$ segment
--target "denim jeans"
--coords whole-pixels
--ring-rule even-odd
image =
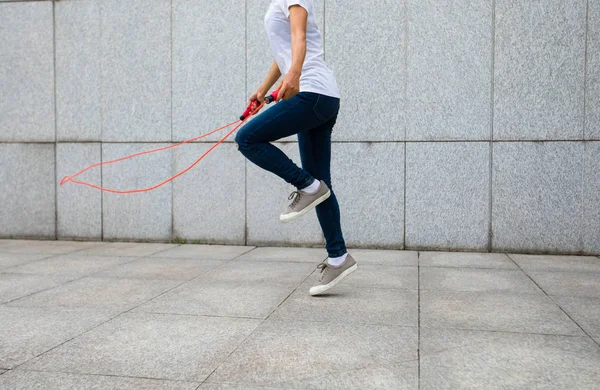
[[[290,99],[281,101],[273,107],[252,119],[240,129],[235,138],[240,152],[249,160],[258,166],[277,175],[287,182],[299,189],[307,187],[316,179],[324,181],[331,190],[331,196],[316,208],[317,216],[326,241],[326,247],[329,257],[338,257],[347,253],[341,227],[339,206],[331,184],[330,164],[331,154],[331,134],[336,121],[339,108],[339,99],[309,92],[301,92]],[[299,167],[271,142],[297,133],[302,168]]]

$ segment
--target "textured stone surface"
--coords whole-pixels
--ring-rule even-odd
[[[349,324],[335,324],[335,332],[326,331],[323,323],[267,321],[259,326],[257,330],[211,375],[210,381],[218,382],[274,385],[292,379],[298,380],[325,376],[332,372],[350,372],[365,366],[366,361],[370,368],[382,365],[399,363],[416,358],[417,346],[417,329],[413,328]]]
[[[210,243],[244,244],[245,236],[245,163],[244,158],[237,150],[233,144],[221,145],[207,156],[199,165],[173,182],[173,211],[174,237]],[[175,172],[179,172],[185,169],[209,149],[210,145],[206,144],[190,144],[182,146],[174,150],[175,166]]]
[[[0,273],[0,303],[4,303],[47,289],[52,288],[73,279],[75,279],[70,276],[53,275],[49,276],[45,275],[25,275],[5,273]]]
[[[289,203],[288,196],[295,188],[270,172],[263,170],[252,163],[248,162],[246,179],[247,243],[251,245],[271,245],[277,243],[282,243],[296,245],[308,245],[323,244],[323,239],[320,227],[315,212],[311,212],[293,223],[281,223],[279,217]],[[300,165],[299,151],[297,143],[279,143],[275,144],[298,165]]]
[[[210,271],[193,281],[179,287],[168,293],[163,295],[140,307],[138,311],[181,314],[228,316],[260,318],[266,318],[312,271],[315,266],[305,263],[283,263],[249,262],[235,261]]]
[[[74,373],[83,373],[194,381],[202,381],[255,329],[259,322],[255,320],[205,317],[129,313],[121,316],[27,363],[24,368],[37,370],[66,371]]]
[[[555,301],[571,318],[581,326],[583,330],[593,337],[600,338],[600,298],[580,297],[552,297]]]
[[[103,192],[103,233],[104,239],[137,240],[171,240],[172,206],[172,183],[168,183],[162,187],[148,193],[139,193],[124,195]],[[119,190],[125,190],[147,188],[155,185],[172,176],[172,150],[164,150],[153,154],[140,156],[133,159],[122,161],[117,164],[105,165],[102,170],[102,185],[107,188]],[[102,146],[102,160],[107,161],[143,151],[159,148],[164,144],[104,144]]]
[[[504,269],[517,269],[518,267],[513,263],[509,257],[504,254],[492,253],[469,253],[447,252],[419,252],[419,265],[422,267],[436,267],[481,268]]]
[[[561,142],[549,142],[547,143],[496,143],[493,147],[492,226],[493,233],[492,246],[495,251],[574,252],[581,250],[582,189],[583,143]]]
[[[381,250],[359,249],[350,249],[349,252],[359,264],[380,264],[388,266],[418,266],[418,252],[414,251],[397,251]]]
[[[55,225],[56,221],[55,206],[55,149],[53,144],[0,144],[0,182],[9,187],[5,187],[0,198],[1,202],[0,213],[0,237],[14,237],[55,238]],[[7,4],[1,4],[0,8],[5,8]]]
[[[530,294],[506,292],[459,292],[422,290],[420,295],[421,315],[421,326],[427,328],[453,328],[513,332],[571,335],[582,335],[581,331],[577,325],[567,317],[553,301],[542,293]]]
[[[402,248],[404,244],[404,199],[401,195],[404,191],[404,145],[400,143],[335,143],[332,149],[332,184],[340,205],[342,229],[347,245],[354,246],[367,245],[381,247]],[[369,174],[364,173],[367,166]]]
[[[345,390],[361,390],[374,387],[385,389],[418,389],[418,362],[414,361],[402,362],[404,363],[382,364],[374,366],[361,368],[356,370],[335,372],[302,379],[289,379],[267,386],[261,385],[241,384],[214,383],[204,382],[198,390],[270,390],[293,389],[304,390],[308,389],[315,390],[330,390],[334,389]]]
[[[178,245],[172,244],[142,243],[109,242],[108,242],[102,242],[104,243],[99,243],[88,249],[77,252],[78,255],[103,256],[113,256],[138,257],[147,256],[160,253],[169,249],[178,247]]]
[[[529,276],[549,295],[566,296],[579,296],[600,298],[600,273],[564,272],[556,272],[528,271]]]
[[[16,254],[34,254],[53,255],[66,254],[84,251],[85,250],[96,247],[100,243],[90,242],[60,241],[52,240],[7,240],[7,244],[3,245],[0,249],[1,252]]]
[[[54,142],[55,138],[54,74],[53,31],[53,7],[51,2],[38,2],[24,3],[0,3],[0,42],[2,42],[0,69],[0,141]]]
[[[182,259],[168,258],[158,258],[146,258],[120,265],[99,273],[95,276],[119,278],[148,279],[171,280],[190,280],[222,264],[224,261],[216,260]]]
[[[444,249],[485,249],[488,245],[490,180],[489,167],[489,143],[408,143],[406,154],[406,247],[414,247]]]
[[[600,158],[600,142],[587,142],[584,147],[585,152],[584,157],[584,188],[583,211],[583,243],[585,252],[600,255]]]
[[[101,43],[101,37],[100,2],[96,0],[88,1],[68,1],[56,2],[55,8],[56,60],[56,95],[57,117],[57,140],[62,141],[100,141],[102,131],[101,60],[102,56]]]
[[[323,327],[337,327],[338,323],[348,324],[352,323],[359,324],[389,325],[402,326],[418,326],[418,294],[416,290],[405,290],[377,289],[362,285],[360,289],[349,285],[345,281],[327,294],[316,298],[309,295],[308,291],[313,284],[309,282],[304,283],[274,312],[270,319],[276,320],[299,321],[313,321],[330,323]],[[361,268],[357,275],[364,270]]]
[[[551,389],[595,389],[600,378],[600,350],[589,338],[490,332],[482,332],[459,330],[443,330],[423,329],[421,333],[421,385],[423,389],[453,389],[457,388],[486,389],[546,388]]]
[[[496,29],[494,76],[494,138],[505,140],[544,140],[583,139],[585,31],[586,21],[586,0],[576,0],[568,3],[560,0],[546,0],[534,2],[523,0],[497,0],[495,13]]]
[[[159,0],[131,0],[124,2],[120,0],[106,0],[101,3],[102,38],[101,42],[102,54],[102,141],[131,142],[135,141],[150,142],[171,141],[171,5],[169,1]]]
[[[491,139],[492,59],[492,0],[474,2],[466,0],[455,1],[411,0],[408,4],[408,88],[407,92],[408,106],[406,111],[407,119],[407,140],[472,140]]]
[[[598,257],[588,256],[562,256],[540,255],[528,255],[510,254],[510,257],[526,272],[530,270],[547,271],[562,271],[585,272],[600,272],[600,260]]]
[[[405,139],[406,73],[405,27],[406,19],[405,7],[399,2],[388,0],[380,2],[376,8],[370,3],[359,0],[328,0],[326,5],[325,22],[325,43],[326,59],[336,75],[342,97],[340,113],[337,126],[332,136],[337,140],[389,141]]]
[[[254,283],[259,284],[296,287],[315,269],[315,265],[308,263],[293,263],[289,262],[283,263],[276,263],[236,260],[226,264],[203,275],[197,282],[211,281],[217,281],[229,282],[237,284],[250,284]]]
[[[587,38],[587,75],[586,79],[587,83],[586,88],[586,120],[585,139],[591,139],[600,140],[600,4],[596,1],[588,1]]]
[[[264,319],[292,292],[293,287],[269,284],[245,284],[208,280],[203,279],[191,282],[153,300],[137,309],[137,312],[182,314],[189,315],[239,317],[245,318]]]
[[[471,291],[473,292],[486,291],[495,292],[493,291],[536,293],[540,292],[539,288],[520,270],[479,269],[467,268],[444,268],[428,267],[420,270],[420,288],[427,290]]]
[[[11,305],[23,307],[70,308],[85,308],[109,311],[116,314],[128,310],[149,300],[180,284],[182,282],[174,281],[156,280],[122,279],[91,277],[86,277],[64,285],[13,301]],[[0,274],[1,277],[10,274]]]
[[[23,308],[0,306],[0,361],[0,366],[4,368],[13,368],[18,365],[88,330],[110,318],[108,314],[101,311],[79,310],[49,310],[38,308]],[[5,378],[0,381],[0,388],[5,388],[2,381],[7,379]]]
[[[208,2],[200,2],[193,0],[174,0],[173,6],[173,140],[180,141],[195,137],[237,119],[244,109],[246,100],[245,83],[245,29],[243,16],[247,10],[245,2],[233,0],[220,0]],[[222,137],[220,132],[208,139],[218,139]],[[247,8],[262,8],[255,5]]]
[[[241,261],[262,261],[273,262],[277,261],[290,262],[301,262],[318,263],[327,258],[327,254],[323,249],[303,248],[274,248],[265,247],[261,248],[257,248],[241,256],[238,260]]]
[[[30,255],[24,254],[18,254],[6,253],[0,252],[0,270],[7,268],[29,263],[31,262],[49,257],[49,255],[39,254],[34,254]]]
[[[91,375],[26,371],[18,370],[11,373],[0,378],[0,387],[4,387],[16,390],[41,389],[47,389],[54,388],[78,390],[135,390],[139,389],[150,390],[195,390],[199,383],[178,381],[170,381],[136,378],[115,377],[111,376]]]
[[[102,233],[102,203],[101,192],[86,186],[82,186],[67,182],[63,185],[57,185],[57,234],[59,238],[96,239],[101,239]],[[85,168],[101,161],[101,145],[97,143],[59,143],[56,147],[57,157],[56,182],[60,183],[63,177],[75,174]],[[101,185],[101,168],[97,167],[74,179],[97,185]]]
[[[37,261],[5,269],[1,272],[11,273],[24,274],[55,275],[76,278],[88,275],[134,260],[135,258],[120,257],[90,256],[80,256],[76,255],[67,255],[57,256],[47,259]]]
[[[205,259],[212,260],[231,260],[247,252],[252,251],[253,247],[239,246],[202,245],[189,245],[174,246],[167,250],[155,254],[154,257],[175,258]]]

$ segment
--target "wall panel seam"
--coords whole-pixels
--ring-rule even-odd
[[[587,120],[587,97],[588,81],[587,77],[588,61],[588,41],[589,19],[589,0],[587,0],[586,3],[585,28],[584,49],[584,79],[583,114],[583,139],[586,140]]]

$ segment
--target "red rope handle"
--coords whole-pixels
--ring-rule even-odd
[[[60,185],[70,182],[75,184],[82,185],[97,189],[106,192],[118,194],[128,194],[152,191],[170,182],[184,174],[190,170],[195,166],[215,148],[222,143],[245,123],[249,117],[257,113],[263,107],[265,103],[263,102],[247,117],[243,120],[237,120],[203,135],[175,144],[147,151],[134,154],[120,158],[104,162],[94,164],[71,176],[66,176],[61,180]],[[197,159],[193,164],[171,177],[154,186],[142,189],[128,190],[123,191],[119,190],[109,189],[86,182],[75,180],[76,177],[91,169],[102,165],[106,165],[122,161],[144,155],[154,153],[160,151],[177,147],[208,136],[226,128],[230,127],[237,124],[235,128],[230,131]]]

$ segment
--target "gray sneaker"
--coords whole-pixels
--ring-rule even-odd
[[[318,277],[318,284],[310,288],[309,293],[313,296],[322,294],[332,288],[339,282],[357,269],[357,264],[351,255],[348,254],[347,258],[340,266],[336,267],[329,265],[326,260],[317,267],[321,271]]]
[[[300,191],[294,191],[288,199],[293,200],[292,202],[280,216],[280,221],[285,222],[289,222],[299,218],[300,217],[313,209],[318,205],[330,197],[331,192],[327,186],[323,181],[320,181],[320,186],[316,193],[310,194]]]

